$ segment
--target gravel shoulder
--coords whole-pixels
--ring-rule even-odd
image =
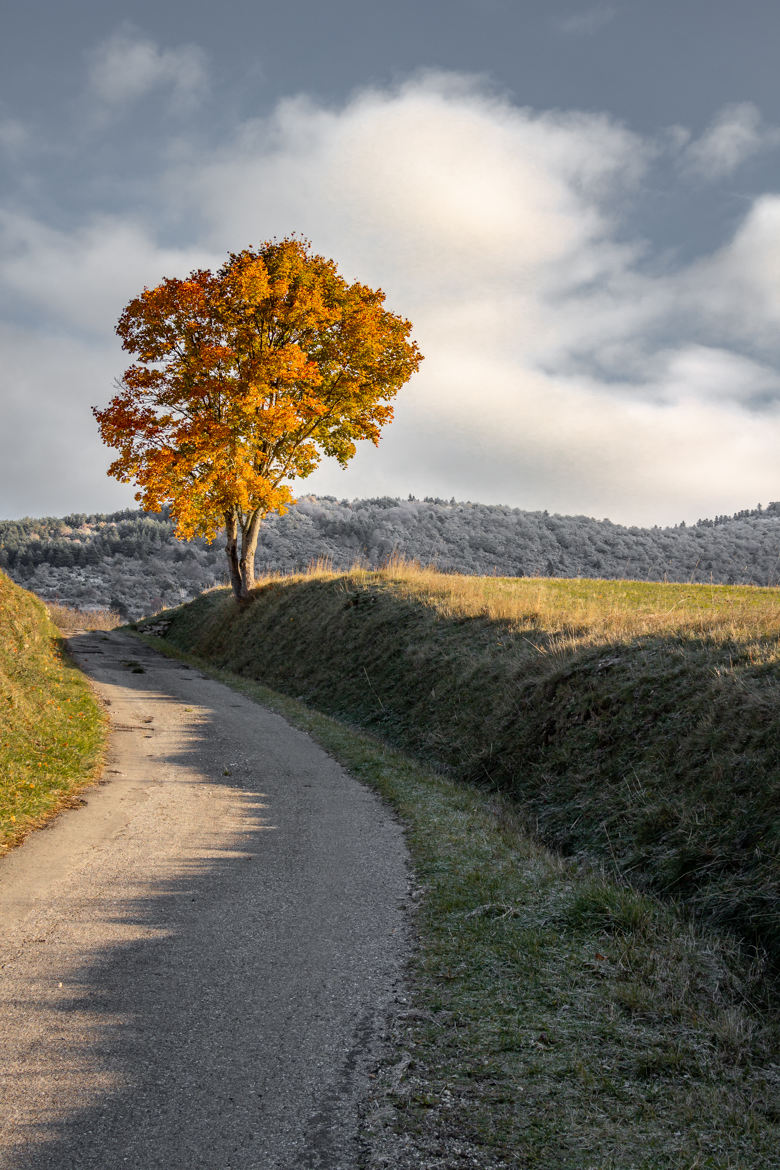
[[[3,1021],[4,1072],[0,1073],[0,1166],[9,1170],[59,1170],[128,1165],[140,1170],[209,1167],[273,1170],[353,1170],[364,1158],[358,1115],[379,1056],[386,1020],[399,996],[409,948],[409,870],[402,829],[383,804],[304,734],[247,698],[120,633],[89,632],[72,636],[69,646],[111,714],[110,748],[101,785],[87,792],[84,807],[67,811],[0,862],[0,1005]]]

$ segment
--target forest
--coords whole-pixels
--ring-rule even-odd
[[[672,527],[626,527],[605,520],[434,498],[340,500],[329,496],[304,496],[284,515],[270,514],[263,523],[256,559],[257,573],[301,571],[317,560],[329,561],[335,569],[359,563],[375,568],[395,554],[453,573],[508,576],[620,578],[663,581],[771,585],[780,583],[780,502]],[[183,602],[227,578],[223,539],[178,541],[168,515],[128,511],[0,521],[0,565],[12,579],[45,599],[84,609],[112,607],[125,619],[134,619]]]

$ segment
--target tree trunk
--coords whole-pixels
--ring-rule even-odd
[[[239,554],[238,534],[239,530],[239,518],[237,513],[226,513],[226,554],[230,570],[231,583],[235,597],[240,602],[246,600],[255,582],[255,556],[262,513],[257,510],[250,514],[246,522],[241,522],[241,545]]]
[[[231,583],[236,600],[242,600],[242,583],[238,550],[238,518],[235,512],[225,514],[226,532],[226,554],[229,566]]]
[[[255,584],[255,556],[262,514],[256,509],[250,516],[242,532],[242,540],[241,555],[239,564],[243,586],[243,595],[244,599]]]

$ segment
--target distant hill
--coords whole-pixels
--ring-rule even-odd
[[[345,500],[307,496],[284,516],[270,516],[264,524],[256,561],[258,572],[300,570],[321,557],[342,569],[360,561],[376,568],[395,552],[447,572],[484,575],[621,578],[765,585],[780,583],[780,503],[674,527],[625,527],[605,520],[430,498]],[[131,619],[189,599],[226,577],[222,542],[177,542],[168,516],[126,510],[121,512],[0,522],[0,565],[15,581],[48,600],[84,608],[112,606]]]

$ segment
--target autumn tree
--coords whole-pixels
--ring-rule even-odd
[[[254,560],[261,520],[271,511],[284,512],[293,499],[290,480],[307,477],[327,454],[345,467],[363,438],[378,444],[381,428],[393,418],[392,399],[423,360],[410,336],[411,323],[384,308],[384,292],[344,280],[333,261],[311,253],[309,242],[293,236],[230,255],[219,271],[195,270],[185,279],[167,279],[128,302],[115,330],[136,361],[125,371],[116,395],[105,409],[93,408],[104,442],[119,452],[108,473],[140,488],[135,497],[152,513],[167,505],[181,540],[200,535],[212,540],[224,526],[230,577],[236,598],[245,599],[254,582]]]

